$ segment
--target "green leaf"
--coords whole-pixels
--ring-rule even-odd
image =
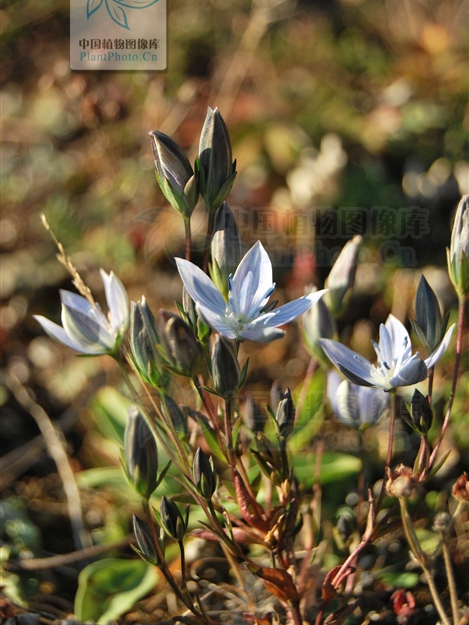
[[[113,439],[120,443],[123,441],[124,432],[127,421],[128,408],[131,402],[112,387],[102,387],[94,396],[92,400],[91,407],[95,416],[96,423],[104,437]]]
[[[379,580],[385,583],[394,588],[412,588],[418,584],[419,580],[419,574],[412,572],[404,572],[378,571],[376,575]]]
[[[357,457],[348,454],[336,452],[324,452],[322,457],[319,480],[322,485],[346,479],[355,474],[359,473],[361,469],[361,460]],[[316,454],[312,452],[296,453],[292,455],[295,477],[306,487],[310,487],[313,483],[316,458]]]
[[[239,435],[240,429],[242,422],[242,418],[240,417],[239,416],[235,423],[232,432],[232,440],[233,448],[236,449],[238,442]]]
[[[85,621],[92,620],[104,625],[121,616],[130,609],[141,599],[150,592],[157,582],[157,573],[154,567],[141,560],[124,560],[109,558],[91,564],[84,568],[79,575],[79,583],[74,606],[75,615],[78,620]]]
[[[220,446],[215,432],[208,424],[208,422],[203,418],[199,416],[198,421],[201,427],[203,435],[213,454],[221,461],[226,464],[228,464],[227,459]]]

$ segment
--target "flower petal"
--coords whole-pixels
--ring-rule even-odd
[[[409,386],[417,383],[425,379],[428,375],[428,370],[424,360],[421,359],[418,353],[415,353],[399,370],[398,369],[393,377],[389,379],[389,384],[390,386],[388,390],[402,386]]]
[[[109,323],[106,317],[101,310],[98,303],[94,306],[84,297],[65,290],[59,290],[60,294],[61,302],[69,308],[73,308],[81,312],[85,315],[95,320],[97,323],[106,327]]]
[[[428,369],[432,368],[441,357],[446,350],[450,342],[452,334],[454,330],[456,324],[453,324],[448,330],[445,335],[442,341],[438,347],[425,361],[425,363]]]
[[[372,375],[372,366],[370,362],[355,352],[338,342],[330,339],[318,339],[319,343],[330,360],[334,364],[354,383],[365,386],[373,386],[378,385]]]
[[[327,290],[322,290],[292,301],[268,313],[261,315],[253,321],[253,324],[261,324],[266,327],[277,327],[289,323],[306,312],[310,308],[313,303],[318,301]]]
[[[128,329],[129,323],[129,303],[126,291],[122,283],[112,271],[108,275],[102,268],[100,272],[105,288],[106,298],[109,309],[112,329],[115,335],[119,332],[124,332]]]
[[[358,428],[360,425],[359,400],[358,389],[363,388],[361,387],[350,383],[349,380],[343,380],[336,391],[336,404],[337,410],[335,414],[343,423],[351,427]]]
[[[241,338],[250,340],[255,342],[266,343],[271,341],[275,339],[281,338],[285,335],[284,331],[277,328],[273,328],[262,326],[254,327],[250,324],[249,329],[243,330],[238,334]]]
[[[411,357],[412,347],[410,337],[405,327],[394,315],[390,314],[387,319],[385,324],[390,336],[392,344],[392,353],[394,360],[394,365],[398,357],[402,356],[401,362],[404,362]],[[389,363],[390,367],[391,363]]]
[[[94,353],[101,353],[112,352],[116,346],[116,341],[109,331],[79,310],[67,306],[62,304],[62,323],[65,331],[72,340],[80,345],[83,350]]]
[[[272,265],[268,255],[260,241],[258,241],[245,255],[238,266],[232,280],[232,298],[239,306],[243,303],[243,308],[237,308],[242,315],[247,315],[251,309],[258,306],[265,297],[266,292],[272,287],[273,280],[272,273]],[[249,280],[248,288],[246,288],[245,282]],[[248,277],[250,273],[253,277]]]
[[[224,336],[231,339],[238,338],[238,334],[234,328],[228,323],[224,314],[220,315],[209,308],[201,304],[196,304],[196,309],[206,324]]]
[[[361,387],[359,391],[359,404],[360,422],[362,426],[364,423],[371,425],[377,422],[383,413],[389,406],[389,393],[387,393],[381,388],[373,388]]]
[[[98,353],[81,345],[77,342],[69,337],[65,330],[59,325],[40,315],[34,315],[33,317],[39,322],[44,330],[50,337],[79,352],[89,354],[95,354]]]
[[[383,364],[388,370],[393,366],[394,360],[397,356],[396,352],[393,353],[393,345],[390,333],[385,325],[381,323],[379,332],[380,334],[379,347],[377,351],[378,359],[380,360],[379,364]]]
[[[222,316],[225,315],[227,306],[223,297],[210,278],[198,267],[189,261],[179,258],[175,258],[177,267],[182,280],[187,290],[195,303],[200,305]]]

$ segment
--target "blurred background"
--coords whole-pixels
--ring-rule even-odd
[[[68,449],[75,470],[117,462],[114,448],[107,458],[90,409],[100,386],[120,384],[113,362],[104,358],[80,358],[45,336],[31,314],[43,314],[58,321],[60,313],[58,287],[73,290],[65,269],[55,260],[56,248],[40,222],[41,211],[99,301],[104,301],[99,267],[116,272],[135,301],[145,294],[155,312],[160,308],[173,309],[182,287],[171,257],[183,254],[183,225],[157,188],[147,132],[156,129],[173,136],[194,160],[207,106],[218,106],[229,128],[239,173],[229,200],[238,216],[246,247],[259,237],[269,249],[282,302],[300,295],[309,283],[321,287],[336,252],[356,232],[365,235],[354,300],[340,320],[340,331],[352,337],[352,345],[364,351],[391,309],[403,321],[411,307],[422,268],[447,309],[456,301],[445,274],[445,246],[449,244],[452,215],[461,194],[469,192],[467,9],[466,0],[302,0],[199,0],[168,0],[168,70],[164,72],[78,72],[69,70],[69,5],[63,0],[5,0],[2,4],[2,210],[0,234],[2,257],[2,305],[0,317],[4,369],[33,391],[35,399],[67,433]],[[2,440],[4,444],[4,495],[24,525],[23,546],[61,552],[73,548],[66,531],[55,531],[65,513],[53,461],[44,454],[36,423],[3,382],[0,388]],[[242,346],[253,362],[247,389],[254,394],[268,393],[273,382],[294,387],[303,379],[310,357],[300,343],[300,328],[292,327],[288,338],[263,346]],[[100,528],[106,522],[108,535],[121,536],[117,510],[111,511],[105,491],[89,495],[87,524]],[[193,216],[195,263],[201,260],[206,216],[201,206]],[[468,449],[469,436],[463,425],[455,433],[458,449]],[[41,537],[36,525],[48,509],[48,532]],[[318,249],[326,250],[324,260],[314,259]]]

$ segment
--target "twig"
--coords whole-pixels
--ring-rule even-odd
[[[95,545],[76,551],[65,554],[56,555],[44,558],[26,559],[22,559],[17,563],[20,568],[26,570],[35,570],[48,569],[74,563],[83,560],[88,560],[114,549],[120,549],[135,542],[135,536],[131,534],[119,540],[100,545]]]
[[[5,383],[14,395],[19,404],[30,413],[37,423],[45,442],[48,452],[54,461],[63,485],[75,545],[78,549],[89,548],[92,544],[90,536],[84,525],[81,504],[80,493],[68,459],[62,434],[53,423],[43,408],[33,400],[27,390],[15,375],[9,374],[5,378]]]

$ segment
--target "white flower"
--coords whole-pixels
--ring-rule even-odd
[[[207,324],[227,338],[240,340],[247,339],[258,342],[266,342],[282,337],[285,333],[278,327],[290,322],[307,311],[313,302],[318,301],[325,291],[319,291],[285,304],[277,309],[269,310],[268,301],[276,286],[272,281],[272,264],[262,244],[258,241],[244,256],[238,266],[234,275],[228,278],[228,300],[227,302],[209,277],[191,262],[176,257],[177,267],[186,288],[196,305],[198,313]]]
[[[363,429],[376,423],[389,405],[389,394],[380,388],[376,388],[361,386],[352,383],[348,380],[341,380],[341,377],[334,371],[330,371],[327,380],[327,395],[334,413],[341,422],[350,427],[358,429]]]
[[[104,270],[100,271],[104,283],[106,298],[109,310],[109,321],[105,316],[98,305],[93,305],[86,298],[68,291],[61,290],[60,294],[62,305],[62,327],[42,316],[36,315],[34,317],[51,337],[79,352],[90,355],[111,354],[116,352],[129,325],[129,303],[125,289],[121,282],[112,272],[108,275]]]
[[[380,387],[388,391],[403,386],[409,386],[424,380],[428,375],[428,370],[434,366],[448,347],[455,324],[447,331],[443,340],[435,351],[425,360],[420,358],[418,352],[412,356],[412,348],[409,335],[403,324],[393,315],[389,315],[386,324],[381,324],[379,345],[372,341],[378,359],[377,366],[373,365],[366,359],[338,342],[327,339],[320,339],[319,342],[328,357],[349,380],[358,385]]]

